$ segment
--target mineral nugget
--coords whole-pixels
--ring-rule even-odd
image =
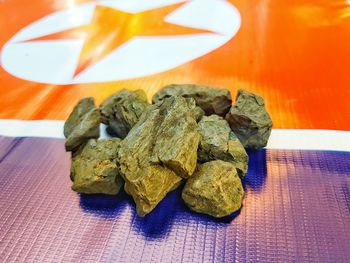
[[[219,160],[215,160],[199,165],[197,170],[192,177],[189,178],[186,183],[182,193],[182,197],[188,207],[194,211],[210,215],[214,217],[223,217],[231,214],[241,208],[244,191],[239,177],[236,171],[236,167],[231,163],[226,162]]]
[[[182,177],[187,178],[192,175],[195,169],[197,161],[197,152],[200,136],[194,114],[194,110],[196,106],[194,100],[187,100],[179,96],[175,96],[164,100],[159,105],[157,111],[159,111],[159,120],[156,135],[156,142],[153,149],[152,158],[152,162],[159,161]]]
[[[229,112],[226,116],[226,119],[230,125],[231,129],[237,136],[245,148],[251,148],[255,149],[265,147],[271,133],[272,125],[272,121],[268,113],[265,108],[265,104],[263,98],[255,94],[248,92],[244,90],[239,90],[237,96],[235,104],[231,108]]]
[[[248,167],[248,156],[243,146],[235,135],[231,130],[229,125],[226,120],[219,116],[215,115],[208,116],[204,116],[198,124],[201,138],[198,150],[198,158],[199,162],[207,162],[211,160],[221,160],[233,163],[237,169],[238,175],[242,178],[244,177],[247,171]]]
[[[205,114],[205,112],[200,107],[196,106],[193,110],[193,115],[197,123],[200,121]]]
[[[174,96],[182,96],[186,98],[193,98],[198,106],[203,109],[206,115],[216,114],[224,117],[229,110],[232,104],[232,101],[230,91],[225,89],[219,89],[201,85],[189,84],[173,84],[164,87],[154,95],[152,100],[154,104],[155,103],[169,97]]]
[[[174,172],[167,168],[160,165],[150,165],[145,167],[141,167],[137,169],[132,173],[126,173],[125,177],[126,182],[124,188],[127,193],[132,196],[136,204],[136,211],[139,216],[144,216],[153,210],[160,201],[165,197],[167,193],[177,188],[181,183],[181,178],[177,176]]]
[[[73,181],[72,189],[78,192],[88,194],[94,194],[98,193],[105,194],[114,195],[118,193],[123,184],[123,180],[119,173],[116,161],[118,148],[121,140],[117,138],[112,138],[110,139],[102,139],[98,140],[94,139],[90,139],[85,145],[78,150],[72,160],[71,173],[71,178]]]
[[[82,120],[85,114],[95,108],[94,99],[91,97],[87,97],[89,98],[84,98],[79,101],[77,105],[76,105],[66,121],[64,125],[64,135],[66,138],[71,134],[74,129]]]
[[[159,112],[148,109],[146,113],[142,116],[140,120],[133,128],[122,142],[119,151],[119,156],[120,170],[125,182],[124,190],[133,197],[136,205],[136,209],[139,216],[144,216],[153,210],[156,206],[166,195],[169,192],[176,188],[181,182],[181,177],[177,176],[174,172],[160,164],[160,162],[151,162],[151,156],[156,137],[154,133],[157,128],[159,117]]]
[[[137,123],[122,142],[119,152],[119,156],[120,170],[125,180],[125,185],[124,189],[132,196],[136,204],[138,215],[143,216],[153,210],[156,205],[161,201],[168,192],[175,189],[181,183],[181,177],[190,177],[195,170],[197,158],[197,150],[200,137],[196,121],[194,117],[193,110],[196,106],[194,100],[187,100],[181,97],[176,96],[164,100],[147,108],[145,112]]]
[[[101,117],[100,113],[98,109],[94,108],[82,116],[82,118],[78,121],[73,129],[69,134],[66,141],[65,146],[67,151],[74,151],[78,149],[78,147],[82,145],[92,138],[98,138],[100,134],[99,126],[101,121]]]
[[[128,133],[131,129],[137,122],[147,106],[149,106],[145,92],[142,90],[137,90],[133,91],[127,90],[123,90],[119,92],[114,94],[105,100],[100,106],[102,117],[102,122],[109,126],[108,132],[116,136],[121,138],[125,138]]]

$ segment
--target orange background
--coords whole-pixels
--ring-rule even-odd
[[[242,88],[261,94],[265,99],[276,128],[297,128],[350,130],[350,3],[346,1],[281,1],[277,0],[271,1],[249,1],[231,0],[242,16],[242,24],[238,34],[222,47],[204,56],[169,71],[143,78],[105,83],[77,85],[52,85],[40,84],[19,79],[9,74],[0,67],[0,118],[9,118],[30,120],[41,119],[65,119],[78,99],[88,96],[94,96],[98,104],[109,95],[122,88],[144,88],[150,97],[161,87],[170,83],[198,83],[229,88],[234,96],[237,89]],[[34,2],[19,0],[5,0],[0,5],[0,48],[22,28],[51,13],[85,1],[38,0]]]

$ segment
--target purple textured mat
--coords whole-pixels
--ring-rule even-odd
[[[181,201],[180,191],[173,192],[149,215],[144,218],[137,217],[131,199],[122,193],[115,197],[97,196],[79,196],[70,189],[69,171],[70,161],[69,155],[65,153],[62,140],[24,138],[0,138],[0,262],[61,262],[175,262],[201,262],[205,261],[228,262],[303,262],[347,262],[350,256],[350,153],[338,152],[304,151],[281,151],[263,150],[250,153],[250,163],[249,172],[244,182],[246,193],[241,212],[224,219],[219,220],[190,212]]]

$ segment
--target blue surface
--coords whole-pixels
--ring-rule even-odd
[[[180,197],[181,188],[168,195],[152,213],[143,218],[137,217],[132,199],[123,192],[116,196],[90,195],[78,195],[70,189],[71,183],[69,179],[70,156],[64,150],[64,142],[60,140],[27,138],[17,139],[0,137],[0,262],[17,261],[28,262],[32,261],[101,262],[234,262],[348,262],[350,255],[350,153],[342,152],[263,150],[249,152],[250,161],[248,174],[243,182],[246,193],[241,211],[223,219],[217,219],[191,212],[184,204]]]

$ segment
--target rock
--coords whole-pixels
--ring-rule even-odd
[[[265,147],[271,133],[272,125],[272,121],[269,115],[266,110],[263,98],[259,96],[249,92],[243,90],[239,90],[237,96],[235,104],[231,108],[229,112],[226,116],[226,119],[230,125],[231,129],[237,136],[245,148],[251,148],[255,149]]]
[[[119,92],[114,94],[105,100],[100,106],[101,113],[102,117],[102,122],[110,127],[109,133],[121,138],[125,138],[128,133],[131,129],[137,122],[147,106],[150,106],[147,102],[147,96],[143,90],[128,91],[130,90],[123,90]]]
[[[200,107],[196,106],[193,110],[193,114],[196,121],[198,123],[202,118],[205,114],[205,112]]]
[[[173,96],[182,96],[186,98],[193,98],[198,106],[203,109],[206,115],[216,114],[224,117],[229,110],[232,104],[232,101],[230,91],[225,89],[219,89],[201,85],[187,84],[173,84],[164,87],[154,95],[152,99],[153,103],[159,102],[165,98]]]
[[[98,138],[100,134],[99,126],[101,121],[101,118],[100,113],[98,109],[92,109],[84,115],[83,116],[80,122],[77,124],[69,135],[66,141],[65,146],[67,151],[74,151],[81,145],[88,141],[89,139],[94,138]]]
[[[181,97],[171,97],[149,107],[146,110],[137,123],[122,142],[119,152],[120,169],[125,181],[125,189],[133,198],[136,204],[138,215],[143,216],[151,211],[164,197],[168,192],[176,188],[181,183],[181,177],[190,177],[195,170],[197,157],[197,150],[200,136],[198,132],[198,128],[193,114],[193,110],[196,106],[194,100],[187,100]]]
[[[156,138],[156,142],[153,149],[152,160],[154,162],[159,160],[163,164],[175,172],[180,176],[184,178],[187,178],[192,175],[195,169],[197,161],[197,150],[200,137],[194,114],[194,109],[196,108],[194,100],[185,100],[184,98],[175,96],[164,100],[159,105],[160,121],[157,128]]]
[[[156,139],[156,134],[155,134],[157,122],[159,118],[159,111],[153,110],[155,107],[151,105],[141,117],[139,121],[131,130],[124,140],[121,142],[119,152],[118,159],[120,164],[120,168],[122,173],[124,177],[129,175],[129,173],[134,173],[141,168],[151,165],[150,159]]]
[[[177,188],[181,183],[181,178],[177,176],[174,172],[167,168],[160,165],[151,165],[139,168],[132,173],[126,173],[125,176],[126,183],[124,188],[127,193],[132,196],[136,204],[136,209],[139,216],[144,216],[153,210],[160,201],[165,197],[167,193]]]
[[[199,165],[193,176],[188,179],[182,193],[182,197],[188,207],[194,211],[210,215],[214,217],[223,217],[231,214],[241,208],[244,191],[239,177],[236,171],[236,168],[233,164],[219,160],[212,161]]]
[[[233,163],[237,169],[238,175],[242,178],[244,177],[247,171],[248,167],[248,156],[243,146],[235,135],[231,130],[229,125],[226,120],[219,116],[215,115],[208,116],[204,116],[198,124],[201,137],[198,150],[198,158],[199,162],[207,162],[213,160],[221,160]]]
[[[78,192],[88,194],[95,194],[99,193],[113,195],[118,193],[123,184],[123,180],[119,173],[116,161],[118,148],[121,140],[117,138],[112,138],[110,139],[102,139],[98,140],[94,139],[90,139],[86,144],[78,150],[72,160],[71,173],[71,178],[73,181],[72,189]]]
[[[64,135],[66,138],[72,133],[74,129],[82,120],[85,114],[95,108],[94,101],[94,99],[90,97],[83,99],[79,101],[77,105],[76,105],[66,121],[64,125]]]

